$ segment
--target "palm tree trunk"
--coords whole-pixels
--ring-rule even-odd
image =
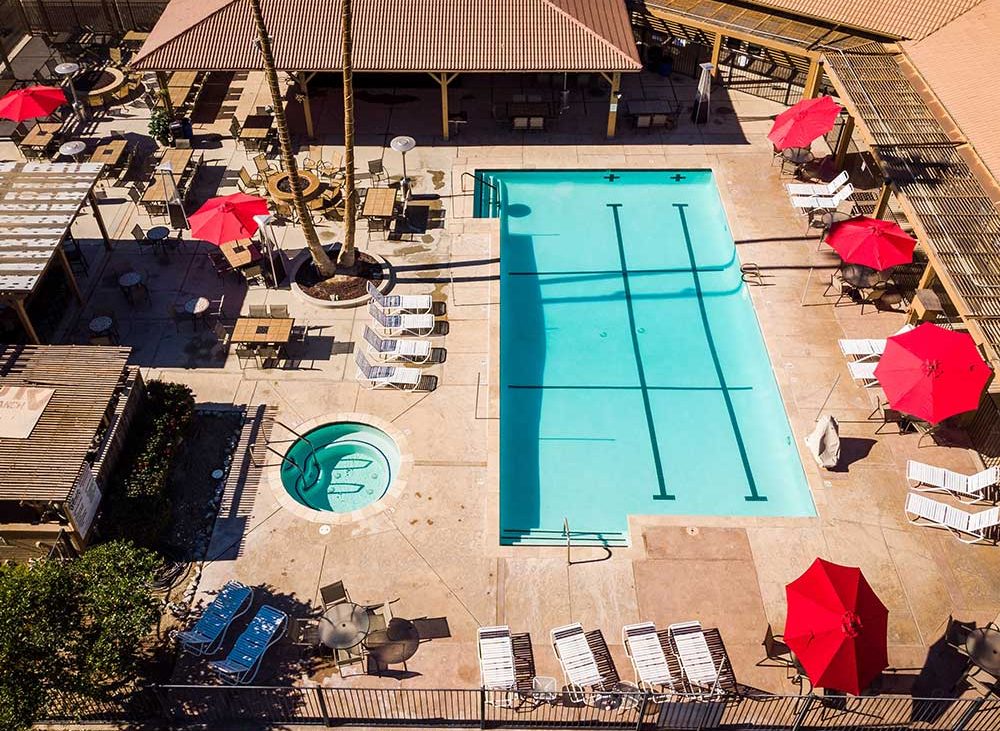
[[[352,69],[352,33],[351,24],[352,0],[342,0],[342,53],[344,112],[344,167],[345,171],[344,192],[345,209],[344,220],[344,238],[338,258],[338,265],[345,268],[353,267],[355,262],[355,240],[356,200],[354,170],[354,115]]]
[[[290,136],[284,112],[283,101],[278,79],[272,48],[261,10],[260,0],[249,0],[256,25],[260,50],[264,66],[264,70],[272,101],[273,115],[278,136],[282,168],[287,173],[295,210],[300,223],[315,267],[321,277],[332,277],[337,269],[320,242],[308,208],[302,194],[302,183],[298,176],[297,164],[292,151]]]

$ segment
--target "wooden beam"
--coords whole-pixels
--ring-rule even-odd
[[[156,74],[161,99],[168,116],[173,117],[174,111],[169,94],[167,77],[165,71],[157,71]]]
[[[931,262],[928,261],[915,289],[918,290],[931,288],[938,278]],[[918,320],[918,314],[914,307],[913,302],[917,300],[915,298],[910,303],[909,307],[906,314],[906,322],[912,325],[916,324]]]
[[[311,109],[308,87],[308,79],[305,72],[298,72],[297,76],[300,88],[307,135],[309,139],[314,139],[314,124]]]
[[[14,299],[10,302],[14,308],[30,342],[36,345],[41,344],[40,340],[29,318],[25,308],[23,299]]]
[[[883,218],[889,203],[890,197],[892,194],[892,188],[890,183],[887,181],[882,185],[873,215],[874,218],[879,219]]]
[[[849,114],[841,130],[840,136],[835,154],[834,169],[838,171],[842,169],[845,161],[855,126],[854,117]]]
[[[804,86],[803,99],[810,99],[815,98],[818,94],[823,75],[823,68],[819,60],[814,59],[810,64]]]
[[[449,114],[448,85],[458,76],[457,72],[452,73],[444,72],[436,73],[432,72],[428,72],[439,84],[441,88],[442,135],[444,140],[447,141],[450,135]]]
[[[92,188],[88,193],[87,198],[93,212],[107,252],[112,250],[110,239],[106,226],[99,208],[98,202]]]
[[[621,76],[620,72],[614,72],[611,77],[611,87],[609,101],[609,108],[607,126],[607,139],[614,138],[616,131],[617,117],[619,101]]]
[[[722,33],[716,33],[712,48],[711,57],[711,62],[713,68],[711,73],[713,77],[717,76],[719,69],[719,60],[721,55]]]
[[[61,243],[57,248],[57,255],[64,270],[67,280],[74,295],[78,302],[82,305],[84,301],[81,293],[74,273],[65,252],[63,245]]]

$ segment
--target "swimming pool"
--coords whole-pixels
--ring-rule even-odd
[[[500,398],[500,524],[502,544],[559,541],[565,520],[581,542],[626,543],[628,514],[771,516],[810,516],[815,514],[808,486],[750,299],[711,171],[478,171],[477,215],[501,217]]]

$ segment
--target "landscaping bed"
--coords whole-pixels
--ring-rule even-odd
[[[300,266],[295,275],[295,282],[304,294],[317,300],[330,301],[354,300],[366,296],[367,282],[380,283],[385,275],[382,262],[366,253],[357,250],[355,265],[349,269],[338,268],[337,272],[333,277],[327,278],[320,276],[310,260]],[[331,257],[335,258],[339,244],[331,253]]]

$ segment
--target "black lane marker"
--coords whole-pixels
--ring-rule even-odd
[[[659,492],[653,495],[653,500],[675,500],[676,496],[667,492],[664,473],[657,441],[654,421],[649,396],[637,335],[637,330],[632,303],[629,280],[629,275],[622,234],[619,210],[622,204],[606,204],[611,209],[614,221],[619,252],[625,299],[629,322],[629,327],[647,423],[656,473],[658,482]]]
[[[537,385],[525,384],[507,384],[507,389],[538,390],[542,389],[551,390],[637,390],[660,391],[689,391],[693,392],[726,390],[733,391],[753,391],[753,386],[647,386],[611,385],[561,385],[541,384]]]
[[[679,215],[691,266],[699,308],[704,329],[723,396],[729,415],[751,495],[744,496],[746,501],[766,501],[768,497],[759,495],[737,419],[734,405],[727,387],[725,377],[712,335],[709,320],[702,295],[702,289],[692,242],[685,215],[686,204],[674,204]]]

